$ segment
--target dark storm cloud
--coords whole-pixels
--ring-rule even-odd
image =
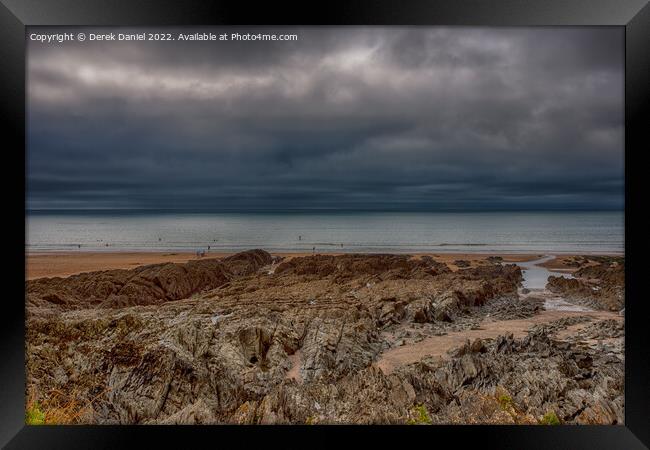
[[[272,28],[264,31],[299,34],[298,42],[73,42],[46,45],[30,41],[28,46],[28,206],[32,208],[107,208],[291,209],[295,208],[450,209],[621,208],[623,201],[623,33],[617,28],[480,29],[476,28],[365,28]],[[207,31],[194,28],[171,33]],[[53,31],[34,27],[29,32]],[[129,33],[137,30],[100,30]],[[233,29],[211,29],[215,34]]]

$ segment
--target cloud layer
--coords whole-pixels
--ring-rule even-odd
[[[304,208],[376,209],[562,209],[621,208],[623,203],[623,32],[617,28],[405,28],[358,27],[352,28],[273,28],[264,31],[299,34],[297,42],[69,42],[58,44],[28,43],[28,208],[85,208],[299,209]],[[172,32],[234,32],[227,28],[170,30]],[[143,30],[114,29],[126,33]],[[259,31],[251,27],[239,31]]]

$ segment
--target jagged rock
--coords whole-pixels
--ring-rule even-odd
[[[66,278],[44,278],[27,282],[27,305],[44,307],[55,306],[71,309],[94,307],[111,308],[121,308],[129,306],[158,304],[170,301],[183,299],[202,291],[216,288],[230,281],[234,276],[251,274],[263,266],[271,262],[271,255],[261,250],[253,250],[222,259],[205,259],[187,262],[183,264],[169,263],[144,266],[129,270],[122,269],[84,273]]]
[[[274,273],[308,276],[331,277],[338,282],[349,280],[363,275],[370,276],[379,276],[380,280],[414,278],[430,278],[442,273],[447,273],[451,270],[443,263],[439,263],[430,258],[413,259],[406,255],[357,255],[353,254],[340,256],[322,255],[294,258],[281,263]]]
[[[587,265],[579,269],[573,274],[575,278],[569,278],[558,276],[550,276],[546,287],[550,291],[561,295],[568,301],[598,309],[613,311],[619,311],[624,308],[625,286],[624,262],[623,258],[607,257],[594,265]]]
[[[566,423],[622,423],[623,345],[611,345],[610,357],[589,346],[580,347],[548,336],[558,327],[538,327],[522,340],[510,335],[469,341],[443,360],[426,358],[386,374],[374,363],[386,347],[475,325],[486,313],[500,311],[504,319],[539,312],[535,299],[516,300],[522,272],[515,265],[485,265],[454,272],[431,258],[385,255],[316,256],[283,260],[271,274],[267,266],[277,262],[267,252],[250,251],[227,258],[84,274],[72,277],[28,281],[27,356],[27,388],[45,397],[51,391],[64,392],[90,408],[82,423],[116,424],[191,423],[405,423],[413,419],[413,408],[424,406],[435,423],[495,423],[530,423],[551,409]],[[596,337],[622,341],[622,324],[600,320],[575,333],[576,340]],[[512,394],[512,404],[501,405],[496,386]],[[385,337],[393,333],[394,345]]]

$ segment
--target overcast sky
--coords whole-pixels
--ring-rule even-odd
[[[270,31],[298,34],[298,42],[70,42],[59,44],[28,43],[28,207],[32,209],[81,208],[184,208],[214,210],[307,208],[440,210],[511,209],[615,209],[623,207],[623,30],[619,28],[537,28],[499,29],[419,27],[401,28],[275,28]],[[183,32],[234,32],[227,28],[189,28]],[[142,30],[102,29],[126,33]],[[251,27],[239,31],[259,31]]]

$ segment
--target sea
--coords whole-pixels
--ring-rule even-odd
[[[413,253],[417,252],[530,253],[558,254],[565,253],[624,253],[624,212],[617,211],[440,212],[238,212],[226,213],[103,210],[99,211],[31,211],[26,214],[26,252],[65,252],[134,251],[171,252],[200,251],[231,252],[260,248],[272,252]]]

